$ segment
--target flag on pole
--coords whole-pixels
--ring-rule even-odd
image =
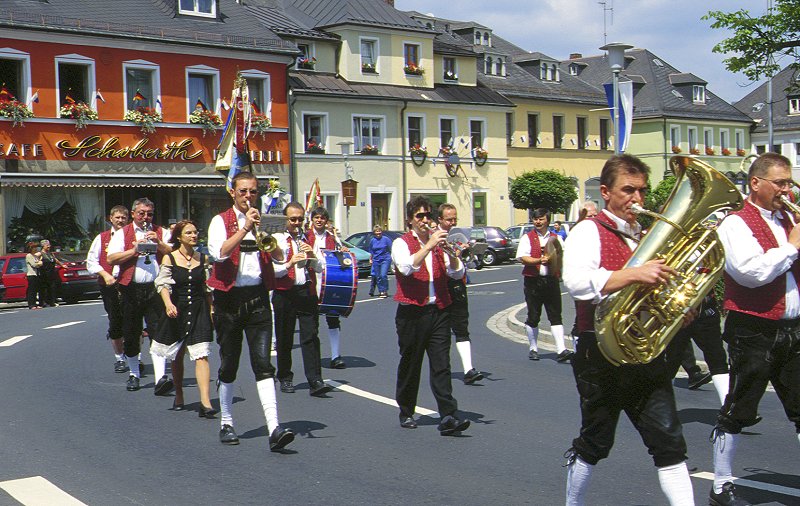
[[[0,87],[0,102],[9,102],[15,99],[14,95],[8,90],[4,82],[1,89]]]
[[[64,98],[65,103],[68,104],[75,104],[76,101],[71,97],[70,92],[72,90],[68,91]]]
[[[231,107],[224,99],[220,98],[220,105],[223,110],[228,111],[232,108]]]
[[[620,139],[613,140],[620,148],[620,153],[624,153],[627,148],[630,136],[632,126],[633,108],[633,81],[624,81],[619,83],[618,90],[620,110],[619,113],[619,131]],[[612,121],[616,126],[618,113],[614,109],[613,83],[606,83],[604,86],[608,104],[611,109],[610,112]]]
[[[106,101],[101,93],[99,89],[98,89],[95,95],[96,100],[98,100],[104,103],[106,102]]]
[[[161,114],[162,110],[162,101],[161,103],[160,99],[156,99],[156,112],[160,114]]]
[[[207,111],[208,110],[206,106],[202,101],[201,99],[198,99],[196,104],[195,107],[196,110],[199,109],[203,111]]]
[[[133,98],[132,100],[135,102],[145,101],[147,100],[141,92],[137,89],[136,93]]]
[[[243,170],[252,171],[246,134],[246,130],[249,126],[250,118],[249,108],[244,105],[249,103],[249,91],[245,79],[239,74],[235,80],[231,98],[234,106],[229,113],[218,148],[218,153],[215,166],[216,171],[227,172],[226,183],[227,188],[231,191],[233,177]]]
[[[27,105],[30,106],[34,103],[38,103],[39,101],[39,90],[37,90],[30,98]]]
[[[251,105],[253,109],[253,113],[258,115],[262,114],[261,111],[257,105],[257,103],[256,99],[253,99],[251,103]]]

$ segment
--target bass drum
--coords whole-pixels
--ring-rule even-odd
[[[324,249],[321,252],[322,269],[320,281],[317,285],[319,301],[319,313],[334,316],[347,317],[351,313],[356,299],[358,278],[356,257],[351,253]]]

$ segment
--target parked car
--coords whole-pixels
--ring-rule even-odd
[[[368,252],[369,250],[369,242],[373,235],[371,231],[366,232],[361,232],[351,235],[345,239],[345,241]],[[393,241],[405,233],[402,231],[392,231],[384,230],[382,234]]]
[[[488,247],[483,256],[483,265],[490,266],[514,258],[516,254],[516,250],[509,236],[503,230],[498,227],[487,226],[485,227],[474,227],[470,229],[470,238],[479,241],[485,241]]]
[[[60,255],[56,254],[62,261],[66,263],[66,267],[57,266],[56,270],[59,280],[56,289],[57,296],[69,303],[74,303],[83,298],[97,297],[100,293],[96,274],[88,273],[85,260],[69,261]],[[27,284],[25,253],[11,253],[0,257],[0,278],[5,289],[2,300],[3,302],[22,301],[26,299]]]
[[[341,243],[351,251],[356,258],[359,277],[368,277],[371,271],[370,256],[369,252],[365,251],[364,249],[360,248],[345,240]]]
[[[534,229],[534,225],[530,223],[526,223],[509,227],[504,231],[509,237],[515,249],[518,248],[521,237],[528,233]]]

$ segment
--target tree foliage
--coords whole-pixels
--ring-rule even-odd
[[[576,189],[572,179],[553,170],[538,170],[525,173],[512,180],[509,191],[509,197],[516,209],[528,209],[545,208],[557,213],[565,213],[569,207],[578,197]]]
[[[751,80],[756,81],[764,77],[771,77],[781,70],[783,65],[780,61],[782,56],[791,57],[796,73],[800,68],[800,0],[775,0],[774,5],[766,14],[756,17],[751,16],[748,10],[742,9],[733,12],[711,11],[702,18],[706,20],[713,20],[711,27],[717,29],[730,29],[734,34],[713,47],[714,52],[733,55],[724,60],[727,69],[733,72],[742,72]]]

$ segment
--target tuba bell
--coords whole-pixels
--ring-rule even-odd
[[[677,271],[677,275],[666,284],[655,286],[632,284],[610,295],[597,306],[595,313],[595,328],[599,349],[607,360],[616,366],[628,364],[647,364],[660,355],[683,325],[684,315],[690,310],[699,306],[703,299],[712,289],[722,274],[725,258],[713,221],[706,219],[714,212],[742,209],[743,197],[730,180],[705,162],[686,156],[675,156],[670,159],[670,165],[676,177],[676,183],[660,214],[639,210],[657,219],[622,268],[639,266],[650,260],[662,259]]]

